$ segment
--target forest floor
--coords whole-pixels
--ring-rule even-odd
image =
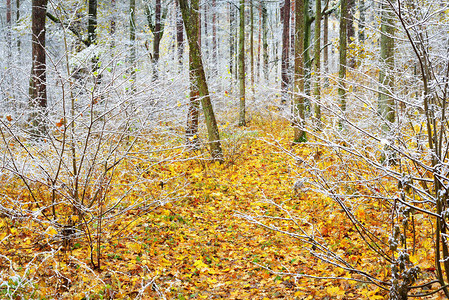
[[[104,237],[102,248],[102,265],[100,271],[89,270],[89,250],[81,243],[75,243],[72,251],[64,257],[54,257],[46,262],[41,262],[39,269],[33,268],[26,270],[33,279],[34,294],[29,299],[136,299],[283,299],[385,299],[388,292],[363,283],[343,280],[327,280],[293,275],[306,274],[321,277],[351,277],[350,273],[321,262],[309,254],[309,246],[282,233],[266,229],[247,220],[241,215],[269,215],[283,217],[281,206],[322,237],[332,242],[328,247],[368,271],[376,272],[376,261],[365,257],[367,250],[358,244],[356,234],[347,220],[337,213],[339,208],[333,201],[309,192],[296,193],[292,187],[301,171],[293,159],[280,150],[279,145],[299,156],[316,155],[318,150],[304,145],[291,146],[291,128],[287,122],[254,120],[246,130],[249,134],[240,139],[227,154],[228,162],[221,164],[195,159],[157,165],[154,171],[161,181],[168,182],[170,178],[179,178],[186,184],[183,191],[187,196],[158,208],[150,213],[140,217],[131,214],[126,216],[116,234]],[[14,254],[13,264],[19,271],[24,257],[32,257],[33,246],[25,234],[12,223],[7,226],[11,236],[7,246],[0,254]],[[299,224],[284,222],[283,229],[296,232]],[[176,187],[160,185],[154,188],[169,190]],[[5,268],[1,269],[3,275],[8,273]],[[381,279],[389,274],[378,274]],[[3,259],[3,268],[7,265]]]

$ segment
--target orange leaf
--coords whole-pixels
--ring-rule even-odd
[[[63,126],[65,123],[65,122],[64,118],[61,118],[59,122],[56,123],[56,126],[59,127]]]

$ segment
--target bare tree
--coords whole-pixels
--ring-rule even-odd
[[[223,161],[223,155],[221,147],[219,132],[212,105],[202,61],[200,46],[198,42],[198,36],[199,32],[198,23],[199,18],[198,13],[199,5],[198,0],[191,0],[189,5],[188,0],[178,0],[182,13],[184,25],[186,30],[190,54],[192,58],[191,66],[193,75],[192,78],[195,84],[198,88],[207,128],[211,152],[213,160]]]
[[[46,38],[45,24],[47,5],[47,0],[33,0],[32,5],[32,65],[29,90],[30,100],[30,105],[32,109],[31,117],[32,127],[32,134],[35,136],[42,136],[45,132],[45,116],[47,105],[47,94],[46,71],[46,61],[45,36]]]
[[[239,69],[239,123],[238,121],[239,126],[246,126],[246,108],[245,104],[246,96],[246,85],[245,81],[246,77],[245,72],[245,0],[240,0],[239,13],[239,55],[238,59]]]
[[[316,123],[316,127],[319,131],[322,127],[321,120],[321,107],[320,103],[321,89],[320,91],[321,83],[321,73],[320,75],[321,69],[321,9],[321,0],[316,0],[315,13],[315,26],[314,37],[315,41],[314,46],[314,85],[313,94],[315,103],[314,106],[315,119]]]
[[[294,77],[293,123],[294,127],[294,143],[306,142],[306,131],[304,130],[305,122],[305,109],[304,88],[304,45],[305,23],[303,16],[304,12],[304,5],[303,1],[296,1],[295,6],[295,47]]]
[[[283,25],[282,51],[281,68],[281,73],[282,81],[281,79],[282,98],[281,100],[284,105],[287,103],[288,98],[289,76],[288,71],[289,73],[289,63],[290,41],[290,9],[291,7],[290,0],[285,0],[281,10]]]

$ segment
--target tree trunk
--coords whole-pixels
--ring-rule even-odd
[[[12,23],[12,19],[11,17],[12,13],[11,0],[6,0],[6,28],[6,40],[8,49],[7,52],[7,61],[8,65],[10,64],[12,55],[12,44],[11,37]]]
[[[245,114],[246,110],[245,103],[245,97],[246,99],[245,90],[246,89],[245,82],[245,0],[240,0],[239,13],[239,55],[238,59],[239,65],[239,92],[240,96],[239,105],[239,121],[238,126],[246,126]]]
[[[88,46],[97,44],[97,0],[89,0],[88,3],[88,35],[87,42]],[[94,76],[95,84],[99,84],[101,80],[101,75],[97,74],[97,72],[99,68],[99,58],[100,57],[96,56],[92,58],[92,73]]]
[[[295,55],[294,78],[294,103],[293,107],[294,143],[305,142],[307,139],[304,127],[305,123],[305,109],[303,93],[304,93],[304,34],[305,30],[304,9],[304,1],[296,0],[295,7]]]
[[[116,13],[116,0],[111,0],[111,4],[113,13],[112,13],[110,21],[110,33],[111,39],[110,46],[111,48],[115,48],[115,37],[116,27],[116,23],[115,19],[117,14]]]
[[[136,61],[136,35],[135,14],[136,4],[135,0],[130,0],[129,14],[130,37],[129,36],[130,42],[130,74],[132,82],[131,92],[133,92],[135,87],[136,73],[135,68],[136,70],[136,65],[135,67]]]
[[[261,48],[262,42],[262,3],[260,0],[259,5],[259,14],[258,41],[257,61],[257,73],[258,83],[261,76],[260,74],[261,70],[261,52],[262,46]]]
[[[310,16],[309,7],[310,0],[304,0],[304,10],[303,10],[305,26],[304,29],[304,59],[305,69],[304,74],[305,78],[304,87],[305,92],[307,95],[311,95],[311,85],[310,80],[311,76],[312,62],[310,55],[311,41],[311,26],[314,19]],[[309,106],[311,101],[307,100],[308,104],[306,105]]]
[[[45,38],[46,34],[45,27],[47,4],[47,0],[32,0],[32,65],[29,90],[30,100],[30,105],[32,110],[30,118],[32,125],[32,134],[35,138],[39,138],[40,135],[44,135],[46,130],[45,121],[45,116],[47,105],[46,78],[46,61]]]
[[[230,91],[232,91],[234,83],[234,74],[236,70],[234,68],[235,48],[235,39],[234,30],[236,21],[235,10],[233,3],[229,3],[230,17],[230,25],[229,32],[230,36],[229,45],[229,51],[230,59],[229,63],[230,81]]]
[[[250,2],[250,55],[251,75],[251,85],[252,97],[254,101],[255,95],[255,72],[254,67],[255,69],[254,58],[254,9],[253,0],[249,0]]]
[[[281,9],[281,15],[283,26],[282,50],[281,77],[281,91],[282,89],[281,103],[285,106],[288,100],[289,75],[289,62],[290,40],[290,0],[285,0],[282,8]]]
[[[358,34],[359,44],[363,44],[365,40],[365,23],[366,15],[365,0],[359,0],[359,15],[360,13],[359,21]]]
[[[212,158],[221,162],[223,161],[223,157],[218,128],[209,93],[201,57],[200,45],[198,43],[198,9],[199,7],[198,0],[191,0],[190,8],[186,0],[178,0],[181,9],[192,59],[191,67],[193,71],[193,78],[198,88],[207,128]]]
[[[155,23],[154,30],[153,35],[154,33],[153,50],[153,62],[152,60],[153,68],[153,79],[154,81],[158,79],[158,64],[160,56],[160,43],[162,36],[161,31],[161,0],[156,0],[155,3]]]
[[[394,65],[394,17],[393,12],[389,9],[388,5],[384,3],[382,6],[381,29],[381,36],[380,40],[381,50],[381,60],[382,66],[379,73],[379,81],[380,85],[379,92],[379,108],[381,116],[388,122],[384,124],[384,131],[388,131],[389,125],[395,121],[395,102],[392,93],[394,86],[394,79],[393,75]]]
[[[208,24],[208,1],[206,1],[200,6],[204,6],[204,11],[201,17],[203,22],[202,21],[202,26],[204,33],[205,40],[201,43],[202,45],[202,56],[204,60],[205,62],[206,60],[206,67],[209,60],[209,34],[208,29],[209,31]]]
[[[195,70],[193,64],[194,58],[193,60],[192,51],[189,51],[189,72],[190,90],[189,105],[187,117],[186,136],[186,143],[191,150],[199,149],[200,145],[200,141],[198,136],[199,120],[199,114],[200,94],[198,85],[196,83],[196,77]],[[203,48],[202,47],[201,42],[201,33],[198,29],[198,40],[199,49]],[[197,24],[198,28],[201,22],[200,15],[198,15]]]
[[[262,28],[263,58],[263,69],[265,80],[268,81],[269,79],[269,69],[268,64],[269,60],[268,45],[268,28],[267,23],[268,15],[266,6],[265,2],[261,1],[262,8]]]
[[[315,0],[316,4],[315,9],[316,13],[315,20],[315,26],[314,37],[315,41],[314,48],[314,87],[313,94],[315,103],[314,104],[314,108],[316,125],[317,131],[322,129],[321,117],[320,94],[320,89],[321,83],[320,84],[321,73],[320,75],[321,68],[320,70],[321,57],[320,53],[321,49],[321,0]]]
[[[212,57],[213,63],[214,75],[218,75],[218,65],[217,56],[218,58],[217,51],[217,7],[216,0],[212,0],[212,51]]]
[[[187,117],[186,136],[186,143],[190,149],[199,149],[200,143],[198,136],[199,116],[199,93],[198,86],[195,84],[196,80],[195,75],[195,70],[193,67],[193,58],[191,52],[189,52],[189,69],[190,91],[189,104]]]
[[[20,0],[16,0],[16,23],[18,23],[20,19]],[[17,47],[19,55],[20,57],[21,47],[21,41],[20,36],[17,36]]]
[[[328,87],[329,81],[327,75],[329,72],[329,44],[328,46],[329,40],[329,15],[325,13],[323,23],[323,42],[324,46],[323,53],[323,62],[324,72],[326,77],[325,78],[324,87]],[[324,10],[327,11],[328,7],[328,1],[326,1],[326,5]]]
[[[346,86],[345,82],[346,78],[347,50],[347,26],[346,22],[347,18],[346,19],[347,13],[347,0],[341,0],[341,14],[340,18],[339,49],[339,83],[338,92],[340,104],[341,113],[344,113],[346,110]],[[343,126],[342,120],[340,120],[340,128],[344,127]]]
[[[89,0],[88,3],[88,44],[91,45],[96,43],[97,37],[96,33],[97,21],[97,0]]]
[[[350,48],[354,49],[355,47],[355,31],[354,22],[355,4],[355,0],[347,0],[347,44],[348,44]],[[354,56],[351,56],[348,63],[348,66],[353,69],[356,65],[356,60]]]
[[[184,49],[184,30],[182,16],[181,12],[178,6],[178,2],[176,0],[175,3],[177,16],[176,23],[176,38],[177,42],[178,60],[180,66],[182,66],[183,55]]]

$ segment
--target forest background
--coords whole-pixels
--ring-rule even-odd
[[[449,1],[436,0],[131,0],[127,1],[105,0],[6,0],[0,6],[1,62],[0,75],[0,179],[0,297],[7,299],[218,299],[368,299],[449,298],[449,245],[447,239],[449,198],[447,116],[449,61]]]

